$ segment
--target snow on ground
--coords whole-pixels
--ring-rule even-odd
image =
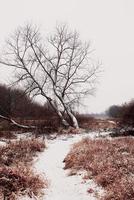
[[[95,195],[103,193],[102,192],[102,190],[91,180],[84,182],[81,176],[80,175],[72,176],[68,176],[68,170],[64,170],[64,165],[63,161],[65,157],[69,151],[71,147],[71,145],[83,138],[89,136],[89,137],[94,136],[91,134],[85,134],[84,135],[65,136],[58,137],[57,139],[53,140],[48,140],[48,147],[43,153],[39,154],[39,156],[34,165],[35,170],[39,173],[44,173],[44,176],[46,176],[50,183],[43,200],[90,200],[94,200],[98,199]],[[90,188],[93,189],[94,193],[89,193],[86,191]]]
[[[88,132],[90,133],[85,133],[73,135],[65,135],[59,136],[53,140],[49,139],[47,141],[47,148],[44,152],[40,153],[34,163],[34,169],[38,174],[42,174],[49,181],[49,185],[47,190],[44,190],[45,194],[44,196],[37,198],[33,197],[32,199],[47,200],[88,200],[97,200],[99,195],[103,195],[104,191],[101,188],[97,186],[93,180],[83,180],[82,177],[84,172],[81,172],[77,175],[72,176],[68,176],[69,172],[69,170],[64,170],[64,165],[63,161],[66,156],[70,150],[72,145],[76,142],[80,141],[82,138],[87,137],[94,139],[102,137],[106,137],[110,134],[107,132]],[[25,139],[31,137],[31,133],[23,133],[25,134],[20,134],[17,138],[17,140],[21,139]],[[31,200],[31,198],[27,197],[22,197],[22,196],[18,199],[23,200]],[[90,193],[86,192],[89,190],[93,192]],[[4,145],[1,141],[0,146]]]
[[[31,138],[33,136],[32,132],[23,132],[25,133],[16,134],[17,138],[18,139],[15,139],[14,141],[18,140]],[[12,141],[13,141],[13,140],[12,140]]]
[[[14,142],[25,139],[32,138],[33,134],[31,132],[28,132],[24,133],[16,134],[18,133],[13,134],[17,137],[15,138],[11,139],[13,138],[9,139],[1,138],[0,141],[0,146],[6,146],[6,145],[10,143],[8,142]]]
[[[0,146],[6,146],[6,142],[4,141],[0,141]]]

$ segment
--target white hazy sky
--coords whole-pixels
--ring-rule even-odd
[[[0,34],[0,40],[1,44],[4,39],[18,27],[16,26],[23,25],[26,21],[31,21],[42,26],[44,31],[50,31],[55,26],[56,22],[65,22],[78,31],[83,39],[87,40],[91,40],[92,44],[98,59],[103,63],[104,72],[101,76],[97,89],[96,95],[95,97],[91,97],[85,102],[89,106],[83,109],[88,112],[100,112],[105,110],[109,106],[115,104],[121,104],[134,98],[134,0],[11,0],[0,0],[1,9],[0,14],[0,25],[1,29]],[[0,82],[6,82],[11,79],[12,72],[8,69],[0,65]]]

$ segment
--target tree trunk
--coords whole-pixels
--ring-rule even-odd
[[[72,122],[72,126],[75,128],[79,128],[78,122],[76,118],[72,112],[68,111],[67,112],[67,113],[70,118]]]
[[[18,127],[19,128],[30,129],[34,129],[37,127],[33,126],[28,126],[17,123],[16,121],[11,118],[3,116],[4,115],[0,115],[0,118],[4,120],[6,120],[12,123],[13,125]]]
[[[71,125],[66,121],[68,120],[65,120],[63,114],[62,113],[58,108],[53,100],[52,100],[48,102],[50,103],[50,104],[54,110],[57,114],[59,118],[60,119],[63,126],[67,128],[68,127]]]
[[[57,109],[57,113],[60,119],[63,126],[67,127],[71,126],[69,124],[64,118],[61,112]]]
[[[50,103],[51,105],[55,110],[61,121],[62,125],[66,127],[73,126],[75,128],[79,128],[78,122],[76,118],[72,112],[70,110],[69,112],[69,107],[68,109],[64,103],[63,99],[60,99],[62,104],[64,108],[66,113],[71,121],[71,125],[70,122],[67,121],[64,117],[62,113],[58,108],[57,104],[56,104],[52,99]]]

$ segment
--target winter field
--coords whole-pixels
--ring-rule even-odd
[[[32,199],[39,200],[60,200],[64,199],[73,200],[81,200],[85,199],[98,200],[110,200],[114,199],[121,200],[133,200],[134,194],[134,175],[134,156],[133,158],[134,149],[133,145],[134,141],[132,136],[114,138],[110,136],[111,131],[97,130],[99,131],[91,131],[82,129],[81,130],[72,130],[68,131],[64,130],[62,134],[53,133],[45,135],[33,135],[33,133],[20,133],[14,132],[11,138],[7,138],[1,137],[0,147],[1,155],[1,164],[0,171],[1,169],[0,182],[0,199],[9,199],[28,200]],[[114,122],[110,121],[106,123],[112,124]]]
[[[0,18],[1,22],[0,47],[0,200],[134,200],[134,97],[133,93],[134,79],[134,61],[133,57],[134,51],[134,26],[132,26],[134,17],[134,1],[121,0],[107,1],[80,0],[68,1],[64,0],[50,1],[16,0],[12,1],[1,1],[1,7]]]

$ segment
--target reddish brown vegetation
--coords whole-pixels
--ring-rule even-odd
[[[113,123],[109,123],[111,122],[107,119],[108,120],[104,119],[106,120],[100,119],[96,119],[92,117],[88,116],[87,117],[83,115],[79,115],[78,118],[78,120],[80,127],[86,129],[90,131],[97,131],[101,130],[112,129],[116,127],[116,122],[115,124]]]
[[[60,128],[58,131],[58,135],[63,135],[61,134],[66,135],[71,135],[69,134],[73,135],[78,134],[80,133],[80,129],[72,128],[74,127],[69,127],[68,129]]]
[[[95,181],[106,189],[106,195],[101,199],[108,200],[114,200],[112,199],[121,200],[133,200],[134,198],[134,144],[134,140],[131,138],[122,138],[114,140],[96,140],[96,141],[88,139],[84,139],[78,143],[75,144],[70,152],[65,159],[65,169],[69,168],[73,169],[82,170],[86,170],[88,174],[88,178],[94,178]]]
[[[44,142],[45,141],[40,141],[36,139],[30,139],[28,140],[22,140],[11,143],[5,147],[0,147],[0,164],[1,162],[0,169],[0,197],[5,197],[8,199],[16,199],[18,194],[25,195],[23,194],[27,194],[30,196],[39,194],[42,188],[44,188],[48,185],[46,181],[41,179],[40,175],[35,175],[31,169],[30,169],[29,165],[33,159],[33,156],[35,156],[37,152],[41,152],[46,146]]]
[[[43,181],[39,175],[35,175],[30,168],[18,165],[19,166],[13,167],[0,167],[0,194],[3,200],[5,196],[7,200],[8,199],[16,199],[18,195],[22,195],[28,194],[31,198],[34,194],[36,196],[40,193],[40,189],[44,187],[46,187],[46,183]]]
[[[81,114],[76,114],[77,119],[80,127],[83,128],[90,128],[95,121],[96,121],[95,118],[92,117],[92,116]]]
[[[16,139],[17,136],[16,136],[14,132],[8,131],[0,131],[0,139]]]
[[[0,157],[1,165],[3,164],[7,166],[9,166],[16,163],[22,162],[26,164],[27,163],[33,160],[33,156],[35,156],[37,152],[41,152],[46,147],[45,144],[45,143],[35,139],[30,139],[28,140],[22,140],[10,143],[10,144],[5,147],[1,147],[0,150],[1,154]]]

